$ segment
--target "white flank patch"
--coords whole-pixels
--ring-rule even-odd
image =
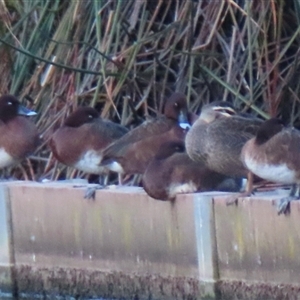
[[[266,180],[272,181],[273,182],[290,184],[296,182],[296,172],[288,168],[286,164],[276,165],[272,165],[263,163],[259,163],[247,156],[246,156],[244,160],[246,167],[252,172],[256,175]]]
[[[0,168],[4,168],[12,165],[15,164],[15,161],[12,156],[7,153],[3,148],[0,148]]]
[[[176,194],[192,193],[198,190],[197,189],[196,185],[192,182],[188,182],[190,183],[179,184],[181,183],[175,183],[171,185],[169,189],[169,193],[170,197],[175,197]]]
[[[108,169],[114,172],[120,173],[120,174],[124,173],[124,169],[122,167],[118,162],[114,161],[113,162],[105,166],[108,168]]]
[[[108,168],[98,165],[100,164],[102,159],[102,155],[98,152],[93,150],[86,152],[81,158],[74,166],[76,169],[86,172],[86,173],[99,174],[103,173]]]

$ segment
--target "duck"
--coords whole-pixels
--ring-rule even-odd
[[[252,173],[264,179],[275,183],[286,184],[292,184],[292,188],[289,196],[284,198],[280,199],[278,207],[278,214],[286,214],[289,210],[289,205],[292,200],[299,200],[300,198],[299,192],[300,182],[300,131],[292,127],[285,127],[283,121],[274,117],[262,123],[255,137],[252,138],[246,142],[241,151],[241,159],[246,168]]]
[[[184,140],[187,129],[189,125],[187,114],[187,102],[184,94],[176,92],[174,93],[166,100],[164,108],[164,114],[153,119],[146,121],[129,132],[121,138],[110,145],[103,151],[103,159],[102,164],[109,168],[112,171],[122,174],[131,175],[144,173],[149,162],[155,155],[162,143],[172,140]]]
[[[107,174],[108,170],[104,167],[100,165],[102,158],[102,150],[108,145],[128,132],[127,128],[111,121],[102,119],[97,111],[91,107],[79,107],[66,118],[63,125],[54,132],[50,139],[49,145],[55,158],[60,162],[65,165],[90,174]]]
[[[177,194],[186,193],[192,193],[196,192],[217,190],[222,191],[237,191],[240,187],[239,183],[222,174],[213,171],[206,167],[202,161],[195,162],[191,160],[185,151],[185,146],[183,141],[168,141],[170,142],[163,143],[154,157],[149,163],[142,177],[142,184],[144,189],[149,196],[158,200],[169,200],[174,201]]]
[[[36,115],[36,112],[28,109],[22,105],[15,96],[9,94],[0,96],[0,169],[13,166],[17,164],[34,152],[40,143],[40,136],[36,125],[26,117]]]
[[[242,178],[247,178],[248,174],[248,170],[241,161],[241,154],[242,148],[247,141],[254,137],[263,121],[255,117],[246,117],[239,115],[231,104],[225,101],[216,101],[204,106],[201,111],[200,116],[187,133],[185,141],[186,149],[188,156],[194,161],[203,161],[207,167],[214,171],[231,177]],[[253,181],[247,181],[245,195],[251,193],[252,189],[249,185]]]

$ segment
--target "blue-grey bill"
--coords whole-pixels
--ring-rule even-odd
[[[34,116],[38,114],[36,112],[29,109],[21,105],[19,105],[18,109],[18,113],[19,115],[30,116]]]
[[[180,127],[184,129],[187,129],[191,127],[188,121],[186,113],[185,114],[182,110],[179,115],[179,118],[178,119]]]
[[[180,124],[179,122],[180,127],[184,129],[188,129],[192,126],[188,123],[181,122]]]

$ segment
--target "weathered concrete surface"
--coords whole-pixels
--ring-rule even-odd
[[[17,276],[19,287],[19,291],[42,295],[56,295],[91,298],[96,297],[119,299],[166,299],[170,300],[175,299],[210,299],[208,298],[201,298],[201,294],[203,294],[203,290],[198,280],[194,278],[183,277],[163,276],[158,274],[146,275],[145,273],[102,271],[94,269],[83,269],[64,267],[39,268],[28,266],[19,266]]]
[[[14,264],[13,247],[11,243],[12,242],[11,222],[11,215],[10,206],[8,200],[8,187],[4,186],[5,185],[0,185],[0,281],[1,283],[0,288],[0,292],[5,293],[10,292],[14,293],[15,288],[14,283],[13,268]]]
[[[240,199],[237,206],[226,206],[224,199],[215,199],[215,206],[216,236],[218,244],[219,271],[221,279],[229,279],[234,280],[243,278],[250,281],[263,281],[279,283],[296,284],[300,283],[300,226],[299,214],[300,206],[300,202],[293,201],[290,216],[277,215],[275,203],[275,199],[265,197],[251,197],[253,198]]]
[[[83,198],[85,188],[75,188],[71,185],[28,183],[30,184],[9,185],[13,227],[14,252],[19,292],[31,291],[41,293],[47,291],[74,295],[116,297],[131,297],[135,295],[142,299],[191,299],[215,292],[210,286],[207,291],[199,279],[199,266],[197,249],[195,229],[193,196],[184,195],[175,203],[155,201],[147,196],[141,188],[126,188],[97,191],[95,201],[88,201]],[[204,244],[206,237],[202,237]],[[87,288],[85,283],[90,283]]]
[[[179,196],[174,203],[157,201],[150,198],[140,188],[119,188],[97,191],[95,202],[83,199],[85,188],[74,188],[73,184],[64,184],[54,183],[46,184],[17,182],[0,185],[0,236],[5,246],[0,254],[1,267],[9,267],[11,272],[3,272],[0,267],[0,290],[6,281],[17,293],[32,293],[58,295],[70,295],[80,297],[101,297],[133,299],[264,299],[300,299],[300,263],[298,257],[300,250],[300,202],[293,202],[290,216],[278,216],[273,202],[282,196],[274,194],[258,194],[250,199],[240,199],[237,205],[227,206],[224,193],[203,193]]]
[[[126,189],[98,192],[95,201],[88,201],[83,198],[83,190],[70,187],[36,185],[16,187],[11,188],[10,192],[14,230],[14,242],[16,262],[24,264],[37,264],[43,266],[53,265],[54,261],[59,266],[98,268],[111,270],[113,262],[115,271],[131,271],[133,266],[148,272],[156,271],[163,275],[173,275],[182,276],[189,275],[196,276],[198,271],[197,266],[197,256],[195,247],[186,248],[185,245],[195,245],[194,236],[194,222],[186,222],[193,214],[193,203],[184,198],[174,207],[168,202],[157,202],[145,197],[144,193],[139,189]],[[181,226],[184,222],[186,226]]]
[[[218,265],[220,280],[217,289],[223,299],[300,299],[300,220],[299,216],[300,208],[300,202],[294,200],[291,205],[291,214],[277,216],[276,206],[277,202],[283,195],[270,194],[264,195],[258,194],[250,198],[239,199],[238,205],[226,206],[226,199],[220,197],[214,199],[216,235],[218,255]]]

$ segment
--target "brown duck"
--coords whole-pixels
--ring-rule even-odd
[[[159,150],[155,156],[150,162],[143,176],[142,182],[144,188],[148,195],[155,199],[162,200],[173,200],[177,194],[184,193],[190,193],[198,191],[223,190],[228,191],[238,191],[240,187],[237,182],[232,179],[227,178],[226,176],[215,172],[209,169],[201,162],[193,162],[185,152],[184,142],[169,142],[162,144]]]
[[[128,132],[128,129],[120,125],[101,118],[96,110],[90,107],[80,107],[65,120],[64,125],[55,131],[50,140],[50,146],[54,155],[58,161],[68,166],[70,166],[87,173],[98,174],[107,173],[107,168],[100,166],[102,159],[102,150],[111,143]]]
[[[37,114],[21,105],[17,98],[11,95],[4,95],[0,97],[0,168],[12,166],[18,163],[23,159],[34,152],[40,142],[39,134],[37,128],[34,123],[24,116],[32,116]]]
[[[106,148],[103,153],[103,159],[102,164],[109,168],[111,170],[123,174],[142,174],[144,173],[149,162],[155,155],[163,142],[174,140],[184,140],[186,132],[179,124],[183,122],[186,127],[187,119],[187,106],[186,97],[179,93],[173,93],[170,98],[167,99],[164,109],[164,115],[143,123]]]
[[[287,184],[294,184],[289,197],[281,199],[278,209],[278,214],[285,213],[288,211],[290,200],[299,200],[300,168],[300,132],[292,127],[286,128],[280,120],[276,119],[271,119],[264,122],[260,127],[255,137],[249,140],[243,147],[241,157],[242,161],[249,171],[262,178],[273,182]]]

